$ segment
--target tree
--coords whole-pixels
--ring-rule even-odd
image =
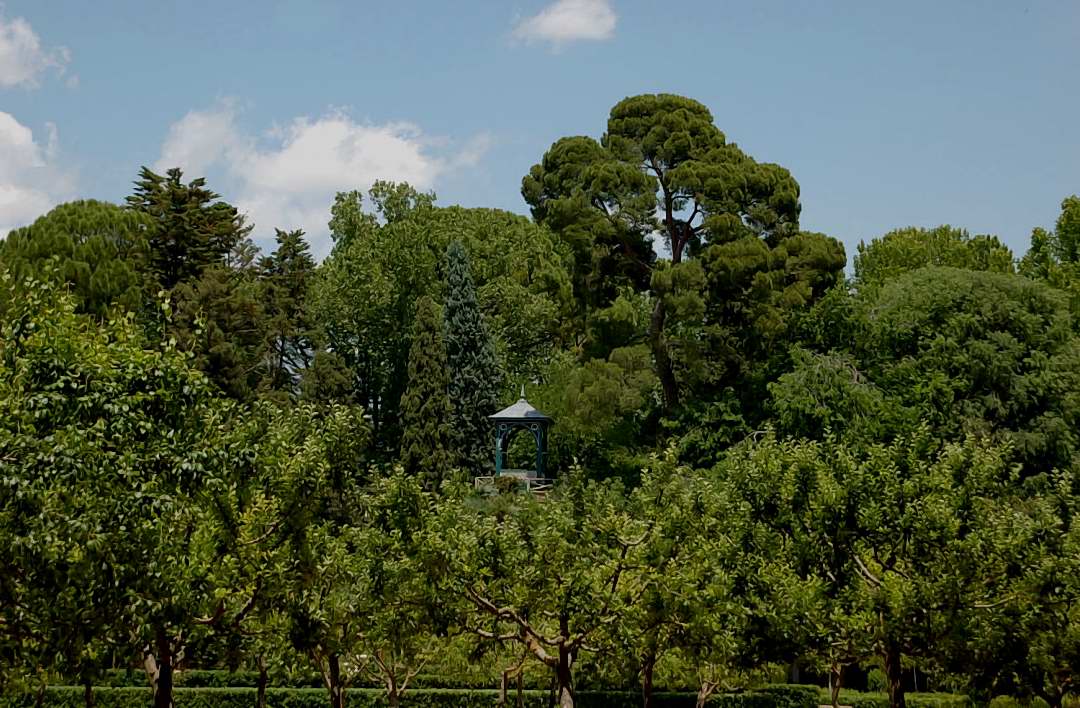
[[[474,477],[491,465],[490,445],[491,425],[487,418],[499,410],[502,378],[490,336],[477,302],[468,258],[461,243],[455,240],[447,249],[446,281],[447,293],[444,309],[447,358],[450,375],[450,399],[454,414],[453,432],[456,437],[456,451],[460,465]]]
[[[314,327],[307,308],[307,297],[315,272],[315,264],[301,229],[288,232],[277,229],[276,234],[277,249],[260,263],[260,280],[262,300],[266,318],[268,366],[265,386],[272,390],[294,395],[298,392],[299,378],[310,365],[313,355]]]
[[[541,501],[530,495],[514,495],[504,503],[488,508],[449,497],[439,505],[437,529],[431,540],[438,545],[433,579],[443,597],[458,599],[460,620],[466,630],[491,641],[513,641],[549,670],[555,683],[558,706],[572,708],[575,700],[574,667],[583,653],[601,651],[610,626],[619,619],[629,599],[641,594],[631,570],[639,566],[645,526],[628,513],[623,492],[614,484],[582,482],[580,470]]]
[[[651,290],[657,295],[647,331],[662,390],[664,410],[672,413],[681,400],[671,339],[676,323],[668,320],[674,306],[701,288],[701,266],[691,266],[686,259],[704,254],[706,249],[753,240],[765,241],[767,251],[798,235],[799,185],[780,165],[759,164],[726,139],[714,124],[711,112],[695,100],[667,94],[628,97],[611,109],[606,133],[597,145],[588,138],[566,138],[556,143],[523,181],[522,192],[538,220],[548,224],[572,243],[588,242],[590,234],[597,242],[622,241],[624,258],[643,262],[648,271],[652,260],[635,257],[633,245],[654,230],[661,232],[671,263],[651,275]],[[792,274],[770,281],[753,274],[779,259],[758,259],[738,287],[743,300],[752,282],[758,291],[791,284]],[[735,254],[722,247],[708,263],[730,270]],[[840,252],[839,265],[834,254],[827,254],[825,270],[836,273],[842,268],[842,249],[833,241],[825,249]]]
[[[1070,293],[1074,312],[1080,308],[1080,196],[1073,195],[1063,200],[1060,214],[1053,231],[1037,228],[1033,230],[1030,249],[1019,264],[1019,270],[1022,275],[1047,282]]]
[[[450,388],[442,319],[435,302],[426,295],[417,304],[408,367],[409,372],[408,385],[400,406],[403,424],[400,459],[407,473],[421,475],[427,488],[438,488],[439,482],[447,477],[454,465],[453,455],[454,441],[450,427],[453,415],[448,392]]]
[[[162,289],[170,290],[181,282],[197,279],[208,266],[221,264],[232,249],[247,236],[251,228],[235,207],[219,200],[218,194],[206,188],[206,180],[202,177],[184,184],[180,168],[171,168],[162,176],[143,166],[135,186],[135,193],[127,198],[129,209],[146,214],[154,224],[149,234],[150,268]]]
[[[891,706],[905,706],[904,661],[945,662],[961,653],[966,630],[984,613],[999,612],[1018,598],[1000,592],[1002,578],[1015,578],[1027,548],[1043,535],[1042,516],[1031,513],[1018,493],[1008,450],[972,437],[940,447],[925,428],[886,446],[850,447],[834,437],[818,442],[781,442],[772,437],[739,446],[717,470],[728,482],[730,495],[749,504],[760,552],[788,567],[775,577],[790,579],[774,583],[767,573],[770,631],[778,636],[803,637],[812,655],[826,663],[856,661],[867,652],[877,656],[886,673]]]
[[[860,242],[854,261],[854,284],[858,287],[880,286],[904,273],[928,266],[941,266],[1001,273],[1015,273],[1013,253],[997,237],[989,235],[970,236],[967,231],[946,225],[931,229],[912,227],[892,231],[868,244]]]
[[[140,311],[151,293],[148,270],[148,237],[152,224],[148,217],[106,202],[83,200],[59,205],[29,226],[13,230],[0,243],[0,259],[19,285],[29,276],[39,278],[58,278],[70,287],[76,300],[78,310],[104,320],[112,310]]]
[[[401,431],[398,406],[406,385],[410,334],[416,301],[425,295],[444,301],[445,252],[451,240],[460,239],[468,252],[478,301],[492,334],[497,354],[514,380],[532,379],[569,334],[563,316],[572,301],[565,253],[550,233],[520,216],[492,209],[435,208],[425,196],[407,195],[401,187],[382,186],[372,201],[385,211],[381,225],[375,215],[363,211],[358,193],[339,194],[333,209],[334,252],[321,264],[312,295],[312,310],[320,345],[342,358],[349,368],[354,396],[372,418],[376,446],[389,457],[397,454]],[[392,199],[381,192],[400,195]]]
[[[1010,444],[1015,457],[1027,466],[1027,474],[1036,474],[1052,467],[1071,468],[1077,453],[1080,410],[1075,392],[1080,389],[1080,363],[1073,333],[1073,321],[1064,298],[1046,285],[1013,275],[932,267],[906,273],[863,302],[866,330],[860,341],[862,372],[892,399],[890,405],[908,409],[908,418],[925,421],[940,439],[960,440],[967,434],[991,435]]]
[[[221,556],[216,534],[221,504],[218,494],[248,477],[244,437],[233,437],[234,408],[213,397],[207,381],[174,346],[148,343],[130,315],[95,326],[75,312],[74,298],[39,285],[30,289],[2,318],[3,337],[0,346],[0,469],[6,481],[0,495],[6,537],[4,565],[13,575],[14,604],[5,603],[4,633],[14,628],[16,644],[36,643],[42,658],[62,656],[65,668],[88,680],[94,673],[102,642],[129,647],[134,637],[142,642],[157,708],[172,706],[172,671],[185,643],[200,632],[198,618],[218,591],[208,581],[209,570]]]
[[[273,364],[267,353],[267,320],[264,302],[254,272],[217,265],[205,268],[196,279],[178,284],[172,292],[174,314],[165,326],[166,333],[175,339],[180,348],[193,354],[194,362],[222,392],[237,400],[248,401],[256,394],[259,385],[267,376],[268,364]]]

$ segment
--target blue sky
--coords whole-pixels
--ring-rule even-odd
[[[802,186],[803,227],[840,237],[849,248],[899,226],[950,223],[977,233],[995,233],[1021,254],[1035,225],[1052,225],[1063,197],[1080,191],[1080,3],[1075,0],[948,2],[762,2],[607,0],[532,0],[432,2],[166,1],[5,0],[0,18],[0,231],[24,223],[56,202],[80,196],[122,201],[141,164],[162,168],[179,163],[191,177],[206,174],[212,187],[249,213],[262,240],[277,226],[307,228],[318,253],[325,253],[328,207],[334,191],[368,187],[374,178],[407,179],[438,192],[440,202],[528,211],[518,192],[521,177],[560,135],[602,134],[609,108],[626,95],[673,91],[709,105],[721,129],[755,158],[788,166]]]

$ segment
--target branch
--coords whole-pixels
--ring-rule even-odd
[[[882,586],[882,582],[872,574],[862,561],[857,554],[853,555],[858,570],[861,576],[876,589],[880,588]]]

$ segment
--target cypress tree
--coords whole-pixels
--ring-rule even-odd
[[[447,291],[444,313],[447,339],[447,353],[450,375],[450,398],[454,411],[455,446],[461,466],[473,476],[489,470],[493,464],[491,427],[488,417],[500,408],[501,372],[497,363],[494,347],[478,306],[467,255],[462,244],[456,241],[451,243],[447,251],[446,279]]]
[[[407,388],[401,399],[400,407],[403,430],[400,449],[400,460],[408,473],[422,475],[425,486],[436,489],[453,466],[451,423],[451,407],[448,391],[450,385],[442,323],[436,305],[430,297],[426,296],[418,301],[409,356]]]

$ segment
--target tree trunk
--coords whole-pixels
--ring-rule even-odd
[[[84,703],[87,708],[92,708],[95,704],[95,700],[93,688],[93,683],[90,679],[86,678],[83,683],[84,693]]]
[[[258,670],[259,674],[257,688],[257,708],[266,708],[266,690],[268,682],[268,674],[265,659],[263,655],[259,654],[257,661]]]
[[[516,676],[516,708],[524,708],[524,698],[523,694],[524,686],[523,671],[519,670]]]
[[[571,664],[572,660],[570,651],[564,646],[560,646],[558,664],[556,668],[556,676],[559,708],[574,708],[574,698],[572,684]]]
[[[891,708],[906,708],[906,699],[903,684],[903,677],[900,648],[894,645],[887,645],[883,656],[888,687],[888,691]]]
[[[509,671],[503,671],[501,674],[501,678],[497,705],[501,708],[504,708],[507,704],[507,691],[509,679]]]
[[[398,708],[400,705],[400,692],[393,670],[389,670],[386,678],[387,698],[389,708]]]
[[[330,700],[331,708],[345,708],[345,696],[344,687],[342,684],[339,657],[335,654],[330,654],[327,661],[327,670],[324,676],[324,680],[330,694]]]
[[[656,661],[655,651],[650,650],[645,653],[642,659],[641,673],[642,675],[642,692],[643,708],[651,708],[652,704],[653,684],[653,678]]]
[[[714,682],[703,680],[697,694],[695,706],[698,708],[704,708],[708,700],[715,690],[718,684]]]
[[[158,628],[155,633],[155,642],[153,647],[147,646],[144,650],[144,669],[153,690],[153,701],[154,708],[173,708],[173,654],[170,640],[164,629]]]
[[[664,331],[666,316],[666,309],[661,296],[657,294],[657,300],[651,317],[649,335],[650,347],[655,361],[656,371],[662,387],[664,412],[671,412],[679,404],[679,392]]]
[[[831,702],[833,708],[839,708],[839,694],[841,689],[842,681],[843,667],[839,665],[833,665],[831,668],[830,694]]]

